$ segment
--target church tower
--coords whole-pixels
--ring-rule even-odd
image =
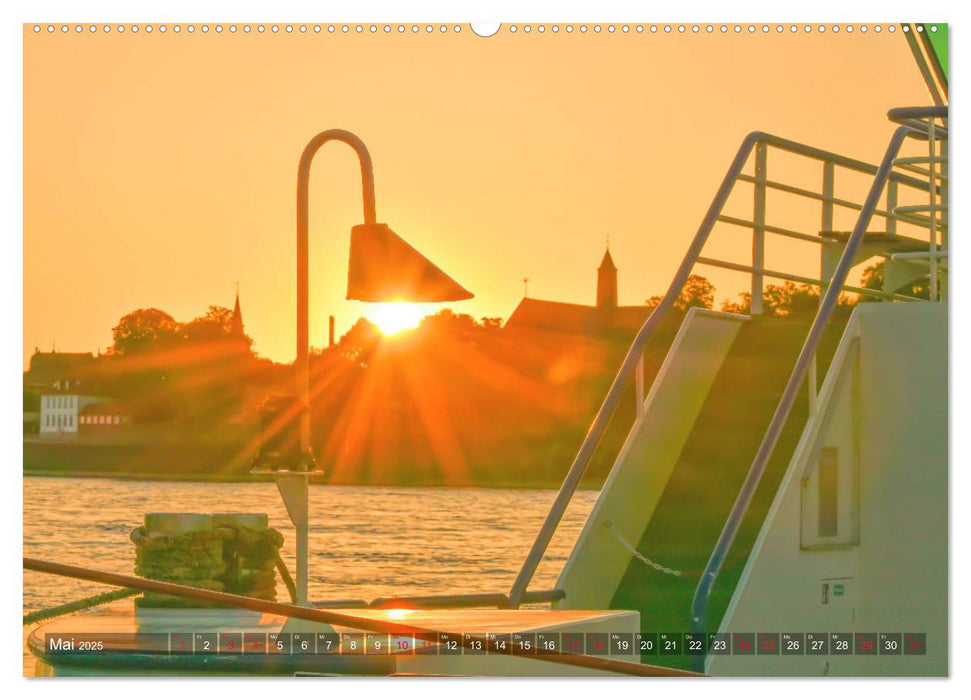
[[[598,309],[612,309],[618,307],[617,286],[617,269],[613,261],[608,247],[598,269],[597,296],[597,301],[596,305]]]
[[[231,325],[230,334],[232,338],[241,338],[245,336],[243,325],[242,315],[241,311],[238,286],[237,284],[236,296]]]

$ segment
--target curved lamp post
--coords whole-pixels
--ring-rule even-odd
[[[296,530],[297,542],[296,592],[298,605],[308,605],[308,521],[309,499],[308,478],[317,473],[312,452],[309,345],[309,182],[312,161],[319,148],[331,141],[339,141],[351,147],[359,157],[362,180],[364,223],[351,228],[347,299],[371,302],[446,302],[473,298],[471,294],[396,234],[385,224],[377,223],[372,162],[365,144],[353,133],[339,129],[331,129],[318,134],[308,142],[300,158],[297,179],[297,345],[295,367],[299,419],[300,453],[299,462],[286,471],[275,472],[277,485]]]

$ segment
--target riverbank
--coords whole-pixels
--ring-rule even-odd
[[[206,442],[202,441],[157,443],[97,443],[69,440],[23,440],[23,476],[110,479],[141,481],[220,483],[261,483],[275,481],[272,473],[251,474],[252,451],[242,442]],[[311,483],[339,486],[359,486],[453,488],[544,489],[559,487],[572,459],[563,448],[555,461],[549,459],[541,468],[533,469],[520,465],[483,464],[455,473],[425,465],[419,469],[404,463],[399,456],[396,464],[389,464],[383,469],[352,470],[342,469],[331,471],[324,464],[324,475],[311,478]],[[582,481],[581,488],[594,489],[601,487],[604,476],[597,472]]]
[[[23,477],[55,478],[104,479],[123,481],[148,482],[218,483],[223,484],[270,483],[275,480],[271,473],[247,474],[181,474],[147,472],[134,474],[126,473],[89,471],[33,470],[24,469]],[[420,483],[399,483],[395,482],[362,484],[349,481],[331,480],[325,475],[310,478],[310,484],[346,487],[457,489],[543,490],[560,488],[561,481],[539,481],[464,483],[453,483],[428,481]],[[602,481],[598,479],[586,479],[581,481],[578,490],[599,490]]]

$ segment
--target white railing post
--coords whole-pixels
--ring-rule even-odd
[[[834,230],[835,164],[831,161],[824,161],[823,166],[821,215],[820,226],[822,232],[830,232]],[[817,358],[814,353],[808,369],[808,392],[809,412],[811,416],[816,414],[817,408],[818,381],[817,370]],[[825,295],[830,272],[825,263],[826,255],[825,250],[821,249],[820,256],[820,302]]]
[[[752,268],[750,314],[759,316],[763,310],[763,282],[765,239],[767,159],[767,147],[765,143],[760,142],[756,144],[755,155],[755,171],[753,219]]]
[[[898,183],[894,180],[890,180],[887,184],[886,205],[886,209],[889,215],[886,220],[886,233],[890,235],[896,235],[897,229],[897,217],[894,210],[896,209],[898,201]]]
[[[635,373],[635,388],[636,416],[639,420],[645,413],[644,376],[644,364],[645,360],[642,353],[639,361],[636,366]]]

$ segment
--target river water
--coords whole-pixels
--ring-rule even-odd
[[[507,592],[556,493],[552,490],[355,487],[312,485],[310,496],[310,599],[362,598],[368,601],[380,596]],[[282,554],[290,569],[294,571],[295,535],[275,486],[270,483],[237,484],[24,477],[24,556],[133,575],[134,547],[128,535],[147,512],[264,512],[285,537]],[[532,590],[552,587],[597,497],[594,491],[577,492],[531,585]],[[25,613],[109,590],[101,585],[25,571],[23,608]],[[33,665],[25,653],[24,675],[31,674]],[[289,600],[281,582],[277,592],[278,600]]]

